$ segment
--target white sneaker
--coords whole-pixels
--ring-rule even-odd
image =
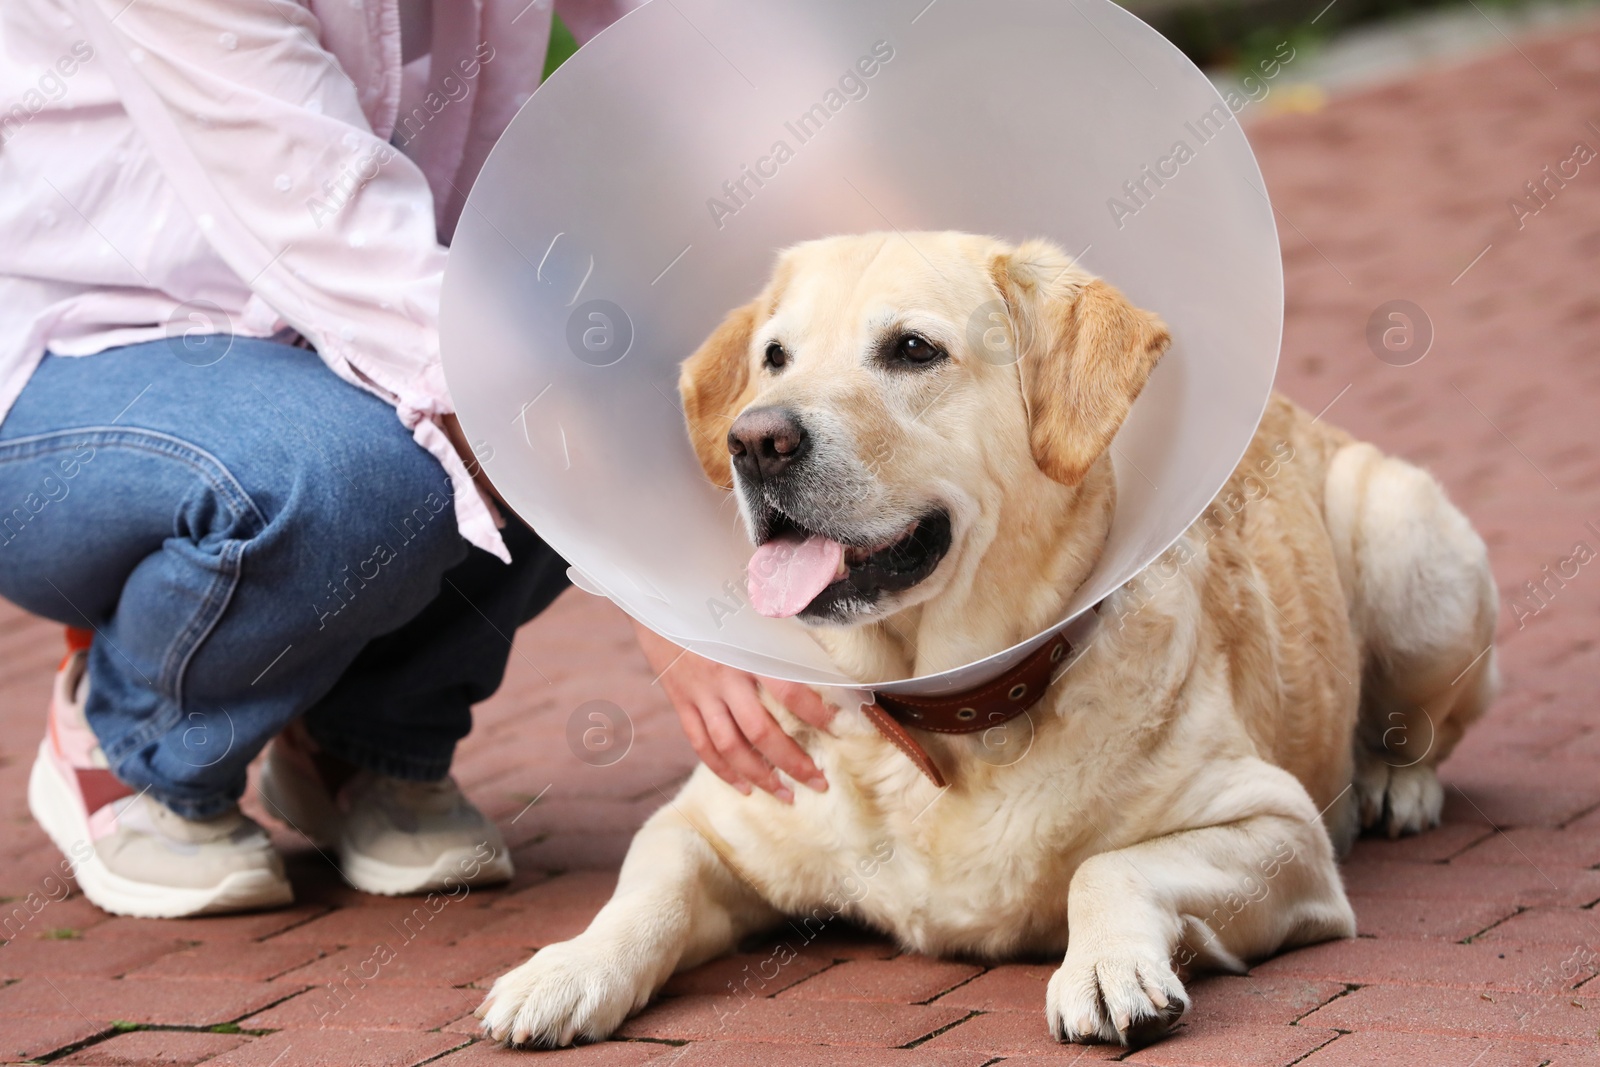
[[[359,890],[380,895],[402,895],[502,883],[513,877],[510,854],[498,829],[464,797],[451,777],[437,782],[413,782],[367,771],[336,767],[296,721],[269,746],[258,789],[267,810],[323,847],[334,850],[346,881]]]
[[[263,829],[235,809],[211,819],[187,819],[116,779],[85,717],[87,640],[69,633],[69,652],[57,673],[46,733],[29,777],[30,812],[74,866],[76,879],[88,900],[107,912],[138,917],[171,918],[268,908],[291,904],[294,897],[281,862]]]

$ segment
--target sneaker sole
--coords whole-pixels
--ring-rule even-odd
[[[397,896],[439,891],[453,891],[460,886],[475,887],[502,884],[512,879],[514,869],[509,854],[501,848],[488,862],[479,860],[477,850],[463,848],[445,852],[428,868],[399,866],[341,848],[341,868],[346,881],[355,889],[378,895]],[[463,873],[475,866],[478,870],[470,877]]]
[[[101,909],[114,914],[145,918],[175,918],[273,908],[293,903],[293,890],[288,882],[266,870],[232,873],[216,886],[203,888],[165,886],[131,880],[108,869],[93,850],[85,813],[73,790],[62,779],[46,750],[47,740],[41,746],[30,773],[28,795],[30,812],[58,849],[73,863],[75,879],[87,899]]]

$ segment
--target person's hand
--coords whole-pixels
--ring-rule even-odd
[[[836,711],[807,685],[759,677],[715,662],[685,650],[636,622],[639,645],[677,712],[690,743],[703,762],[723,780],[748,795],[754,785],[789,803],[794,797],[775,771],[779,770],[819,792],[828,789],[826,778],[804,750],[785,732],[757,696],[759,684],[800,720],[824,730]]]

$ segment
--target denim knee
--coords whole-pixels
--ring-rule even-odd
[[[469,548],[457,530],[452,486],[440,463],[420,447],[389,412],[392,423],[364,442],[359,468],[339,470],[311,462],[299,474],[302,483],[283,516],[286,536],[299,543],[298,552],[310,580],[296,584],[310,596],[307,604],[289,606],[309,613],[315,633],[335,629],[348,635],[353,627],[367,639],[392,631],[418,613],[439,593],[444,574],[465,559]]]
[[[214,814],[240,793],[246,764],[280,729],[328,695],[365,646],[420,615],[439,592],[445,574],[469,556],[456,525],[451,485],[440,463],[417,444],[389,404],[339,378],[311,352],[237,337],[226,359],[202,369],[177,362],[162,343],[133,346],[83,358],[50,357],[43,362],[0,427],[0,475],[13,475],[6,497],[25,496],[43,482],[33,453],[59,436],[72,443],[92,432],[94,457],[14,541],[0,571],[6,589],[63,619],[98,629],[90,655],[88,717],[119,777],[188,815]]]

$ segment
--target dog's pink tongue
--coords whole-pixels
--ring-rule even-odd
[[[803,538],[796,534],[769,540],[760,546],[751,557],[747,569],[747,590],[753,606],[763,617],[784,618],[798,614],[825,588],[834,581],[845,552],[842,545],[821,535],[814,534]]]

